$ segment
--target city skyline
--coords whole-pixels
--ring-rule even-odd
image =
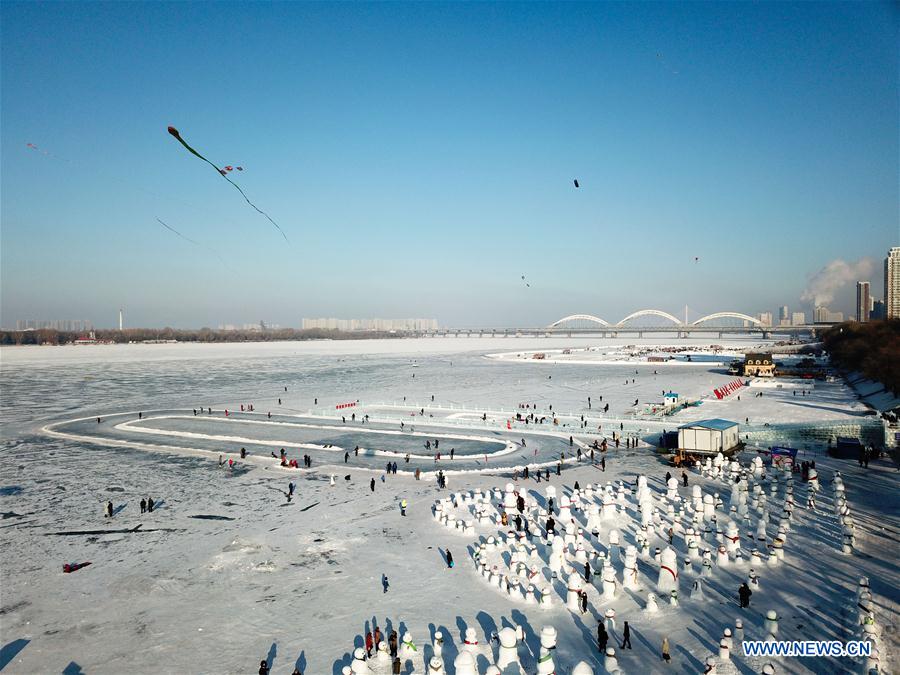
[[[262,319],[247,321],[220,321],[209,326],[197,324],[182,326],[153,326],[137,325],[132,328],[167,328],[190,329],[210,328],[214,325],[220,331],[246,331],[275,330],[286,328],[306,330],[315,329],[350,331],[374,331],[435,330],[439,328],[463,328],[483,326],[505,328],[509,327],[536,328],[544,324],[514,326],[510,325],[466,324],[444,324],[433,318],[360,318],[331,316],[314,318],[306,317],[283,325]],[[780,305],[775,312],[768,310],[757,311],[723,310],[734,311],[752,316],[765,326],[798,326],[824,322],[836,323],[844,320],[859,321],[859,285],[869,286],[869,282],[859,281],[856,285],[856,312],[833,311],[831,305],[813,305],[799,303],[802,309],[797,310],[796,306]],[[47,329],[72,332],[89,331],[95,328],[111,330],[114,326],[95,325],[91,320],[49,319],[17,319],[15,325],[17,331]],[[873,312],[875,307],[885,303],[867,293],[868,305],[865,321],[878,318]],[[685,309],[688,323],[700,318],[702,314],[686,306],[680,314],[676,310],[673,315],[684,316]],[[13,330],[11,326],[0,326],[0,330]],[[666,325],[669,320],[659,319],[660,325]],[[725,320],[735,322],[739,319],[731,318]],[[616,322],[612,315],[608,315],[612,322]],[[646,307],[662,311],[667,309]]]
[[[849,266],[841,260],[834,261],[809,278],[807,289],[797,305],[779,305],[776,311],[767,310],[748,312],[737,309],[722,310],[751,314],[765,326],[795,326],[807,324],[807,317],[812,317],[810,323],[835,322],[843,321],[845,316],[859,322],[900,316],[900,272],[900,247],[891,247],[883,261],[883,276],[884,297],[880,300],[871,294],[871,281],[859,279],[855,283],[855,311],[834,311],[833,306],[841,307],[842,303],[835,305],[830,301],[836,296],[846,295],[845,287],[854,286],[850,280],[855,270],[868,270],[872,268],[871,261],[863,260],[854,265]],[[333,318],[302,318],[299,322],[300,329],[319,328],[345,330],[416,330],[437,329],[438,319],[411,319],[405,318],[371,319]],[[88,331],[96,326],[89,320],[55,319],[16,319],[15,331],[49,329],[65,331]],[[218,323],[218,330],[254,330],[279,329],[281,324],[261,320]],[[200,328],[206,325],[166,325],[164,326],[142,325],[141,328]],[[706,314],[684,306],[685,317],[691,320],[690,311],[699,316]],[[118,308],[118,329],[122,331],[124,308]],[[455,327],[469,327],[477,324],[456,324]],[[828,302],[821,301],[818,292],[823,293]],[[12,330],[9,326],[0,324],[1,330]],[[892,296],[894,311],[890,310]]]
[[[786,304],[811,314],[820,303],[851,316],[857,279],[880,289],[884,252],[899,242],[897,7],[880,3],[555,4],[73,3],[3,2],[2,68],[0,322],[83,315],[97,325],[116,326],[118,307],[128,307],[128,325],[190,327],[259,321],[293,325],[303,316],[434,316],[444,325],[542,325],[577,311],[622,316],[638,307],[755,313]],[[286,231],[288,242],[225,181],[171,138],[169,124],[216,163],[242,166],[231,178]]]

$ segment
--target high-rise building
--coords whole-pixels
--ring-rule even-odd
[[[856,310],[856,322],[868,322],[870,318],[870,307],[871,303],[870,290],[870,283],[867,281],[857,281]]]
[[[870,314],[870,320],[885,320],[885,303],[877,300],[873,300],[872,307]]]
[[[896,318],[900,318],[900,247],[892,247],[884,261],[884,292],[885,318],[889,319]]]
[[[772,326],[773,316],[771,312],[759,312],[756,317],[760,322],[764,326]]]
[[[790,317],[788,305],[785,305],[780,307],[779,314],[779,322],[789,321]]]
[[[791,316],[791,324],[794,326],[800,326],[805,325],[806,321],[805,312],[793,312]]]

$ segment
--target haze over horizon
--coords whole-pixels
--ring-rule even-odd
[[[832,310],[853,311],[854,275],[868,272],[874,298],[881,298],[881,262],[889,247],[900,245],[900,157],[898,52],[900,11],[895,3],[542,4],[80,3],[3,2],[0,50],[1,324],[10,328],[19,319],[85,319],[110,328],[124,306],[127,326],[198,327],[259,321],[299,327],[301,317],[435,317],[444,326],[538,326],[580,311],[613,321],[647,306],[695,316],[720,310],[773,311],[781,304],[810,312],[818,272],[838,259],[848,263],[851,275],[833,290]],[[168,135],[167,124],[218,165],[241,165],[244,171],[229,176],[286,231],[289,243],[229,185]],[[158,218],[199,244],[192,244],[160,226]]]

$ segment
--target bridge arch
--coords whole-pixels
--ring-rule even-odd
[[[761,321],[755,318],[745,314],[737,312],[718,312],[699,318],[690,325],[698,325],[706,321],[718,318],[734,318],[750,322],[758,326],[762,326]]]
[[[658,316],[666,319],[677,325],[682,325],[681,320],[671,314],[660,310],[652,309],[645,309],[632,313],[621,320],[615,325],[621,326],[629,320],[643,316]]]
[[[609,326],[609,323],[601,318],[592,315],[584,314],[576,314],[564,317],[556,321],[549,325],[549,328],[557,327],[566,322],[578,320],[586,321],[598,324],[604,326]]]

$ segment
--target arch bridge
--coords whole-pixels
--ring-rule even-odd
[[[583,321],[581,322],[594,323],[603,326],[611,326],[608,322],[598,317],[587,314],[575,314],[564,317],[549,325],[549,328],[555,328],[560,326],[565,323]]]
[[[642,317],[651,316],[663,318],[669,322],[675,327],[701,326],[706,323],[718,319],[735,319],[747,322],[762,329],[763,325],[758,319],[743,313],[731,311],[716,312],[687,323],[670,313],[657,309],[642,309],[630,314],[613,324],[600,317],[589,314],[576,314],[565,316],[550,324],[548,328],[559,328],[571,323],[582,322],[594,324],[605,327],[612,328],[623,327],[628,322]]]

